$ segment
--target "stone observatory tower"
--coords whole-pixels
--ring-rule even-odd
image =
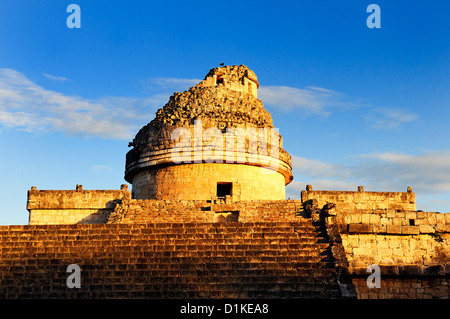
[[[133,148],[127,153],[125,179],[132,184],[132,197],[136,199],[193,200],[208,200],[218,198],[229,198],[234,201],[247,200],[285,200],[285,186],[293,180],[290,155],[282,148],[282,137],[273,125],[270,113],[265,110],[262,103],[257,97],[257,90],[259,86],[256,75],[244,65],[238,66],[227,66],[211,69],[202,81],[185,92],[173,94],[166,105],[157,111],[154,119],[140,130],[130,144]]]

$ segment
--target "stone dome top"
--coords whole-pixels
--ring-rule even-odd
[[[227,82],[240,82],[244,84],[246,78],[256,83],[258,89],[259,88],[259,84],[257,80],[257,77],[254,72],[244,65],[235,66],[227,66],[219,67],[211,69],[205,77],[205,80],[210,77],[214,77],[215,75]]]
[[[172,135],[176,129],[187,129],[193,132],[195,123],[201,123],[201,130],[216,128],[224,133],[228,130],[235,129],[247,129],[251,128],[257,130],[264,128],[269,130],[273,129],[272,118],[269,112],[264,109],[263,104],[257,97],[257,89],[259,85],[255,73],[243,64],[238,66],[226,66],[211,69],[200,83],[181,93],[175,92],[166,104],[156,112],[155,118],[141,129],[130,144],[134,148],[127,153],[125,180],[130,181],[135,170],[150,166],[171,164],[170,155],[170,150],[175,147],[178,142]],[[277,143],[268,142],[271,144],[276,144],[289,167],[289,176],[291,176],[290,169],[290,156],[282,148],[281,134],[277,133]]]

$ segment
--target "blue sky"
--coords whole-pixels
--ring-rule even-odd
[[[0,1],[0,224],[27,224],[26,192],[34,185],[39,189],[75,189],[75,184],[82,184],[85,189],[118,189],[122,183],[128,143],[139,129],[153,118],[156,110],[164,105],[173,92],[186,90],[222,62],[228,65],[246,65],[256,73],[261,86],[258,94],[284,138],[284,147],[292,156],[294,180],[287,188],[287,196],[296,199],[308,183],[315,189],[355,190],[359,184],[372,191],[405,191],[408,185],[416,192],[417,208],[427,211],[450,212],[450,107],[449,103],[450,45],[449,23],[450,5],[448,1],[386,1],[382,0],[324,1],[111,1],[88,0],[51,1]],[[66,7],[73,2],[81,7],[81,29],[68,29]],[[381,29],[368,29],[366,7],[372,3],[379,4],[381,11]]]

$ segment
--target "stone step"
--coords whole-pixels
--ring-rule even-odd
[[[87,287],[93,285],[104,284],[115,285],[127,283],[128,284],[142,284],[146,283],[151,284],[212,284],[216,283],[227,284],[250,284],[254,283],[275,284],[286,284],[299,283],[320,284],[335,283],[335,279],[330,276],[326,276],[322,273],[317,273],[313,276],[300,275],[292,276],[284,276],[284,272],[273,272],[272,276],[267,275],[261,276],[257,276],[248,271],[234,272],[238,275],[229,275],[230,271],[215,271],[214,275],[194,276],[188,276],[184,274],[177,276],[173,275],[175,271],[170,272],[159,270],[159,277],[156,270],[148,271],[89,271],[83,270],[81,274],[82,284]],[[7,287],[12,287],[13,284],[21,281],[26,283],[19,286],[41,286],[50,285],[57,286],[59,285],[66,286],[66,279],[68,275],[63,268],[55,272],[44,271],[31,275],[25,272],[9,278],[5,276],[2,280],[2,287],[0,291]]]
[[[87,298],[96,296],[102,298],[134,297],[199,298],[232,298],[237,295],[244,298],[265,297],[291,297],[299,298],[317,296],[338,296],[336,273],[329,254],[329,245],[318,228],[308,219],[300,222],[244,223],[214,224],[210,223],[162,223],[130,224],[13,226],[0,226],[0,297],[10,297],[44,296],[58,298]],[[83,289],[71,290],[66,287],[67,274],[66,269],[69,264],[78,264],[81,268]]]
[[[141,233],[164,233],[179,232],[181,228],[186,232],[194,232],[198,233],[205,232],[215,233],[238,232],[246,233],[251,230],[253,232],[281,232],[298,230],[299,231],[314,230],[318,229],[311,222],[307,223],[220,223],[216,224],[212,223],[172,223],[126,224],[92,224],[58,225],[28,225],[0,226],[0,235],[6,234],[19,235],[46,233],[56,232],[60,234],[67,234],[79,232],[95,235],[120,232],[121,233],[132,233],[136,234]]]
[[[15,291],[6,293],[0,292],[0,298],[5,299],[31,299],[37,297],[47,299],[64,299],[68,298],[85,299],[106,299],[110,298],[115,299],[209,299],[310,299],[319,299],[340,298],[341,294],[338,288],[331,289],[329,286],[319,287],[313,291],[304,289],[295,291],[291,290],[280,290],[276,291],[256,290],[247,291],[239,290],[211,290],[207,291],[189,290],[177,291],[173,289],[168,291],[156,290],[147,290],[145,286],[139,290],[132,286],[119,287],[103,286],[99,286],[92,290],[78,290],[73,289],[69,291],[67,288],[62,287],[58,290],[51,287],[52,290],[43,289],[20,292]]]
[[[209,230],[199,228],[185,229],[172,229],[174,228],[156,230],[152,229],[133,230],[132,232],[124,229],[103,231],[100,233],[87,232],[82,230],[66,231],[53,230],[41,231],[7,232],[0,232],[0,239],[23,240],[30,236],[35,237],[72,240],[82,237],[90,237],[96,239],[102,239],[108,236],[118,239],[128,236],[142,236],[145,238],[162,238],[165,236],[169,238],[186,238],[189,236],[196,235],[200,238],[232,238],[238,236],[242,236],[245,238],[268,238],[280,236],[280,235],[296,237],[302,236],[303,237],[314,237],[322,234],[312,227],[303,229],[290,227],[291,228],[263,230],[256,228],[241,229],[238,231],[232,231],[228,229],[226,232],[222,230],[216,231],[215,229]]]
[[[331,257],[324,255],[313,255],[309,256],[299,255],[294,255],[278,256],[274,255],[260,256],[241,256],[238,254],[230,254],[221,256],[217,254],[212,254],[209,256],[196,256],[196,254],[189,254],[187,253],[182,256],[156,257],[150,256],[145,264],[150,264],[163,263],[167,261],[182,263],[186,263],[190,262],[194,263],[208,264],[218,262],[228,263],[233,262],[245,262],[252,263],[256,261],[261,262],[294,263],[307,263],[330,262],[332,261]],[[87,258],[81,254],[48,253],[48,254],[43,253],[38,255],[32,259],[25,254],[6,256],[1,256],[0,265],[12,265],[21,264],[20,261],[22,258],[22,265],[29,264],[27,265],[39,264],[39,260],[76,260],[78,264],[81,258]],[[122,254],[120,257],[116,254],[95,256],[96,263],[102,263],[106,261],[118,263],[122,260],[129,260],[129,262],[137,260],[143,260],[145,255],[138,256],[127,254]],[[25,263],[25,257],[28,258]]]
[[[326,269],[329,265],[328,261],[315,260],[317,261],[305,260],[283,261],[278,261],[275,259],[260,259],[248,260],[242,259],[235,263],[229,260],[224,261],[216,260],[204,261],[206,260],[196,260],[181,262],[180,261],[174,262],[164,261],[160,263],[155,263],[135,264],[138,270],[200,270],[204,269],[213,270],[223,270],[260,269],[271,269],[276,270],[281,268],[286,269],[304,270],[317,268]],[[2,260],[1,268],[16,273],[24,272],[41,271],[48,269],[54,269],[54,267],[49,267],[45,265],[38,267],[16,263],[12,264],[5,263],[7,262]],[[126,260],[122,261],[118,260],[114,260],[106,259],[116,264],[125,264]],[[78,264],[80,267],[85,265],[82,262],[71,262]],[[97,261],[93,261],[93,265],[98,265],[102,260]],[[66,266],[70,264],[69,261]]]
[[[314,236],[302,236],[295,234],[288,234],[278,233],[275,235],[266,234],[262,235],[252,235],[242,236],[236,235],[230,236],[221,236],[206,234],[179,234],[172,236],[161,235],[159,236],[133,235],[128,235],[124,234],[107,236],[104,237],[84,235],[82,234],[70,236],[58,236],[57,234],[49,235],[30,235],[19,238],[14,238],[14,236],[4,236],[0,237],[0,247],[6,247],[14,245],[18,247],[23,247],[27,245],[32,245],[33,241],[37,245],[44,242],[51,242],[60,245],[80,244],[95,245],[101,244],[105,246],[118,244],[135,243],[148,245],[169,244],[192,244],[200,242],[222,244],[259,244],[283,242],[286,243],[292,243],[315,244],[319,242],[325,242],[324,238],[314,234]]]
[[[299,261],[306,262],[308,261],[313,262],[327,260],[327,251],[319,251],[311,250],[305,253],[299,252],[292,252],[286,251],[285,255],[280,252],[273,254],[265,252],[258,253],[251,251],[243,253],[236,251],[185,251],[167,252],[162,250],[155,254],[155,252],[142,252],[135,254],[124,251],[122,252],[115,251],[107,252],[92,252],[88,249],[84,248],[78,252],[64,251],[57,251],[51,250],[44,252],[23,252],[19,251],[8,253],[4,253],[0,255],[0,263],[21,260],[44,260],[48,259],[65,260],[71,259],[76,260],[83,258],[94,258],[99,261],[104,260],[112,260],[129,259],[135,261],[147,259],[152,262],[170,259],[181,261],[185,261],[189,259],[194,259],[199,262],[202,261],[207,262],[214,258],[224,260],[232,260],[236,258],[240,260],[267,260],[272,259],[281,262],[295,262]]]
[[[323,237],[313,236],[306,236],[302,237],[294,235],[280,233],[275,236],[248,236],[247,238],[243,236],[228,236],[224,238],[223,236],[198,236],[198,234],[185,235],[180,235],[171,237],[167,236],[148,237],[139,235],[129,235],[107,236],[104,238],[93,238],[90,236],[79,235],[72,238],[65,236],[35,236],[31,235],[26,237],[14,239],[15,238],[5,236],[0,239],[0,247],[13,245],[24,246],[28,243],[37,242],[54,242],[60,244],[73,244],[80,243],[87,244],[92,243],[105,245],[111,245],[115,243],[123,244],[133,242],[147,244],[188,244],[201,242],[222,243],[226,244],[231,243],[263,244],[268,243],[276,243],[282,241],[292,243],[315,244],[315,243],[326,242]]]
[[[226,249],[230,249],[242,251],[250,250],[254,251],[259,249],[266,250],[281,250],[300,251],[312,249],[316,250],[320,249],[322,250],[327,248],[330,244],[318,242],[316,239],[288,239],[280,238],[275,240],[270,239],[262,240],[248,240],[238,239],[229,241],[219,240],[184,240],[176,241],[168,240],[164,241],[128,240],[113,241],[115,240],[95,241],[84,240],[76,241],[63,241],[57,242],[50,240],[32,240],[25,242],[11,242],[0,244],[0,251],[5,252],[17,250],[43,251],[54,248],[65,249],[73,251],[80,247],[101,247],[107,251],[116,250],[118,251],[128,249],[142,251],[179,251],[190,250],[194,251],[199,250],[213,250],[218,251]]]
[[[257,264],[253,264],[254,267],[248,267],[250,264],[240,265],[236,264],[230,269],[219,269],[216,267],[198,267],[195,269],[154,269],[147,264],[129,264],[124,260],[106,264],[98,263],[97,260],[89,260],[79,264],[80,268],[82,272],[88,274],[98,273],[108,274],[110,278],[121,278],[126,274],[133,274],[148,279],[154,277],[170,277],[179,278],[183,277],[190,278],[202,278],[218,276],[237,277],[266,277],[277,276],[281,278],[284,276],[309,278],[313,279],[319,277],[334,278],[334,273],[327,268],[321,267],[320,263],[314,267],[278,268],[274,269],[270,268],[259,268]],[[29,276],[35,278],[67,278],[66,268],[73,260],[50,260],[52,261],[39,260],[39,263],[19,263],[9,264],[1,263],[0,270],[3,274],[3,279],[12,277],[16,278]],[[104,280],[101,276],[98,280]],[[91,276],[86,276],[90,278],[96,278]]]
[[[225,286],[245,286],[249,290],[257,288],[257,285],[267,285],[267,290],[271,290],[273,285],[286,286],[321,286],[335,283],[334,278],[327,276],[320,275],[310,276],[292,276],[280,277],[281,273],[275,273],[271,276],[255,276],[250,273],[238,273],[238,276],[227,276],[228,272],[216,273],[219,275],[197,276],[171,276],[161,272],[161,276],[157,276],[153,273],[140,271],[141,272],[117,272],[105,271],[89,272],[83,271],[81,275],[81,284],[88,290],[92,286],[104,285],[117,286],[126,284],[135,286],[148,285],[155,285],[167,287],[173,285],[210,286],[218,285]],[[0,291],[10,290],[14,290],[14,284],[21,280],[26,283],[15,289],[21,290],[22,287],[39,287],[50,286],[59,287],[61,286],[66,287],[66,279],[68,274],[60,270],[59,273],[41,272],[32,276],[26,273],[22,276],[14,276],[14,278],[3,278]],[[153,276],[148,277],[149,273]]]

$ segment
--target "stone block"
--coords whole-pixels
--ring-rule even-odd
[[[386,275],[398,275],[399,273],[399,267],[396,265],[380,265],[380,268],[381,278]]]
[[[436,216],[436,223],[439,224],[445,224],[445,215],[441,213],[436,213],[435,218]]]
[[[348,230],[349,232],[362,233],[372,233],[373,231],[373,225],[369,224],[349,224],[348,226]]]
[[[387,226],[385,225],[380,225],[374,224],[373,227],[373,232],[376,233],[386,233],[387,229]]]
[[[402,226],[401,229],[402,229],[401,232],[403,234],[419,234],[419,226]]]
[[[400,265],[398,266],[399,270],[399,275],[422,275],[423,273],[423,266],[421,265]]]
[[[435,231],[434,227],[430,226],[432,225],[426,224],[424,225],[419,225],[419,232],[422,233],[434,233]]]
[[[397,215],[396,214],[395,210],[387,210],[386,213],[386,217],[389,218],[393,218]]]
[[[445,213],[444,216],[445,223],[450,225],[450,213]]]
[[[364,224],[368,224],[370,220],[370,214],[366,213],[362,213],[364,214],[361,214],[361,222]]]
[[[428,218],[428,223],[431,224],[436,224],[436,213],[432,212],[429,212],[428,215],[427,220]]]
[[[369,218],[370,225],[371,224],[379,224],[381,220],[381,219],[380,215],[375,214],[371,214]]]
[[[387,225],[386,230],[387,233],[390,234],[401,234],[402,232],[402,226],[400,225]]]
[[[419,211],[415,214],[417,214],[417,218],[420,219],[427,218],[427,217],[426,213],[422,211]]]
[[[423,274],[426,275],[444,275],[445,273],[445,268],[441,265],[431,265],[433,266],[428,266],[423,269]]]
[[[350,214],[351,219],[351,223],[357,224],[361,223],[361,214],[356,213],[351,215]]]
[[[415,212],[406,212],[405,217],[405,218],[409,220],[410,219],[416,219],[417,217],[417,213]]]

